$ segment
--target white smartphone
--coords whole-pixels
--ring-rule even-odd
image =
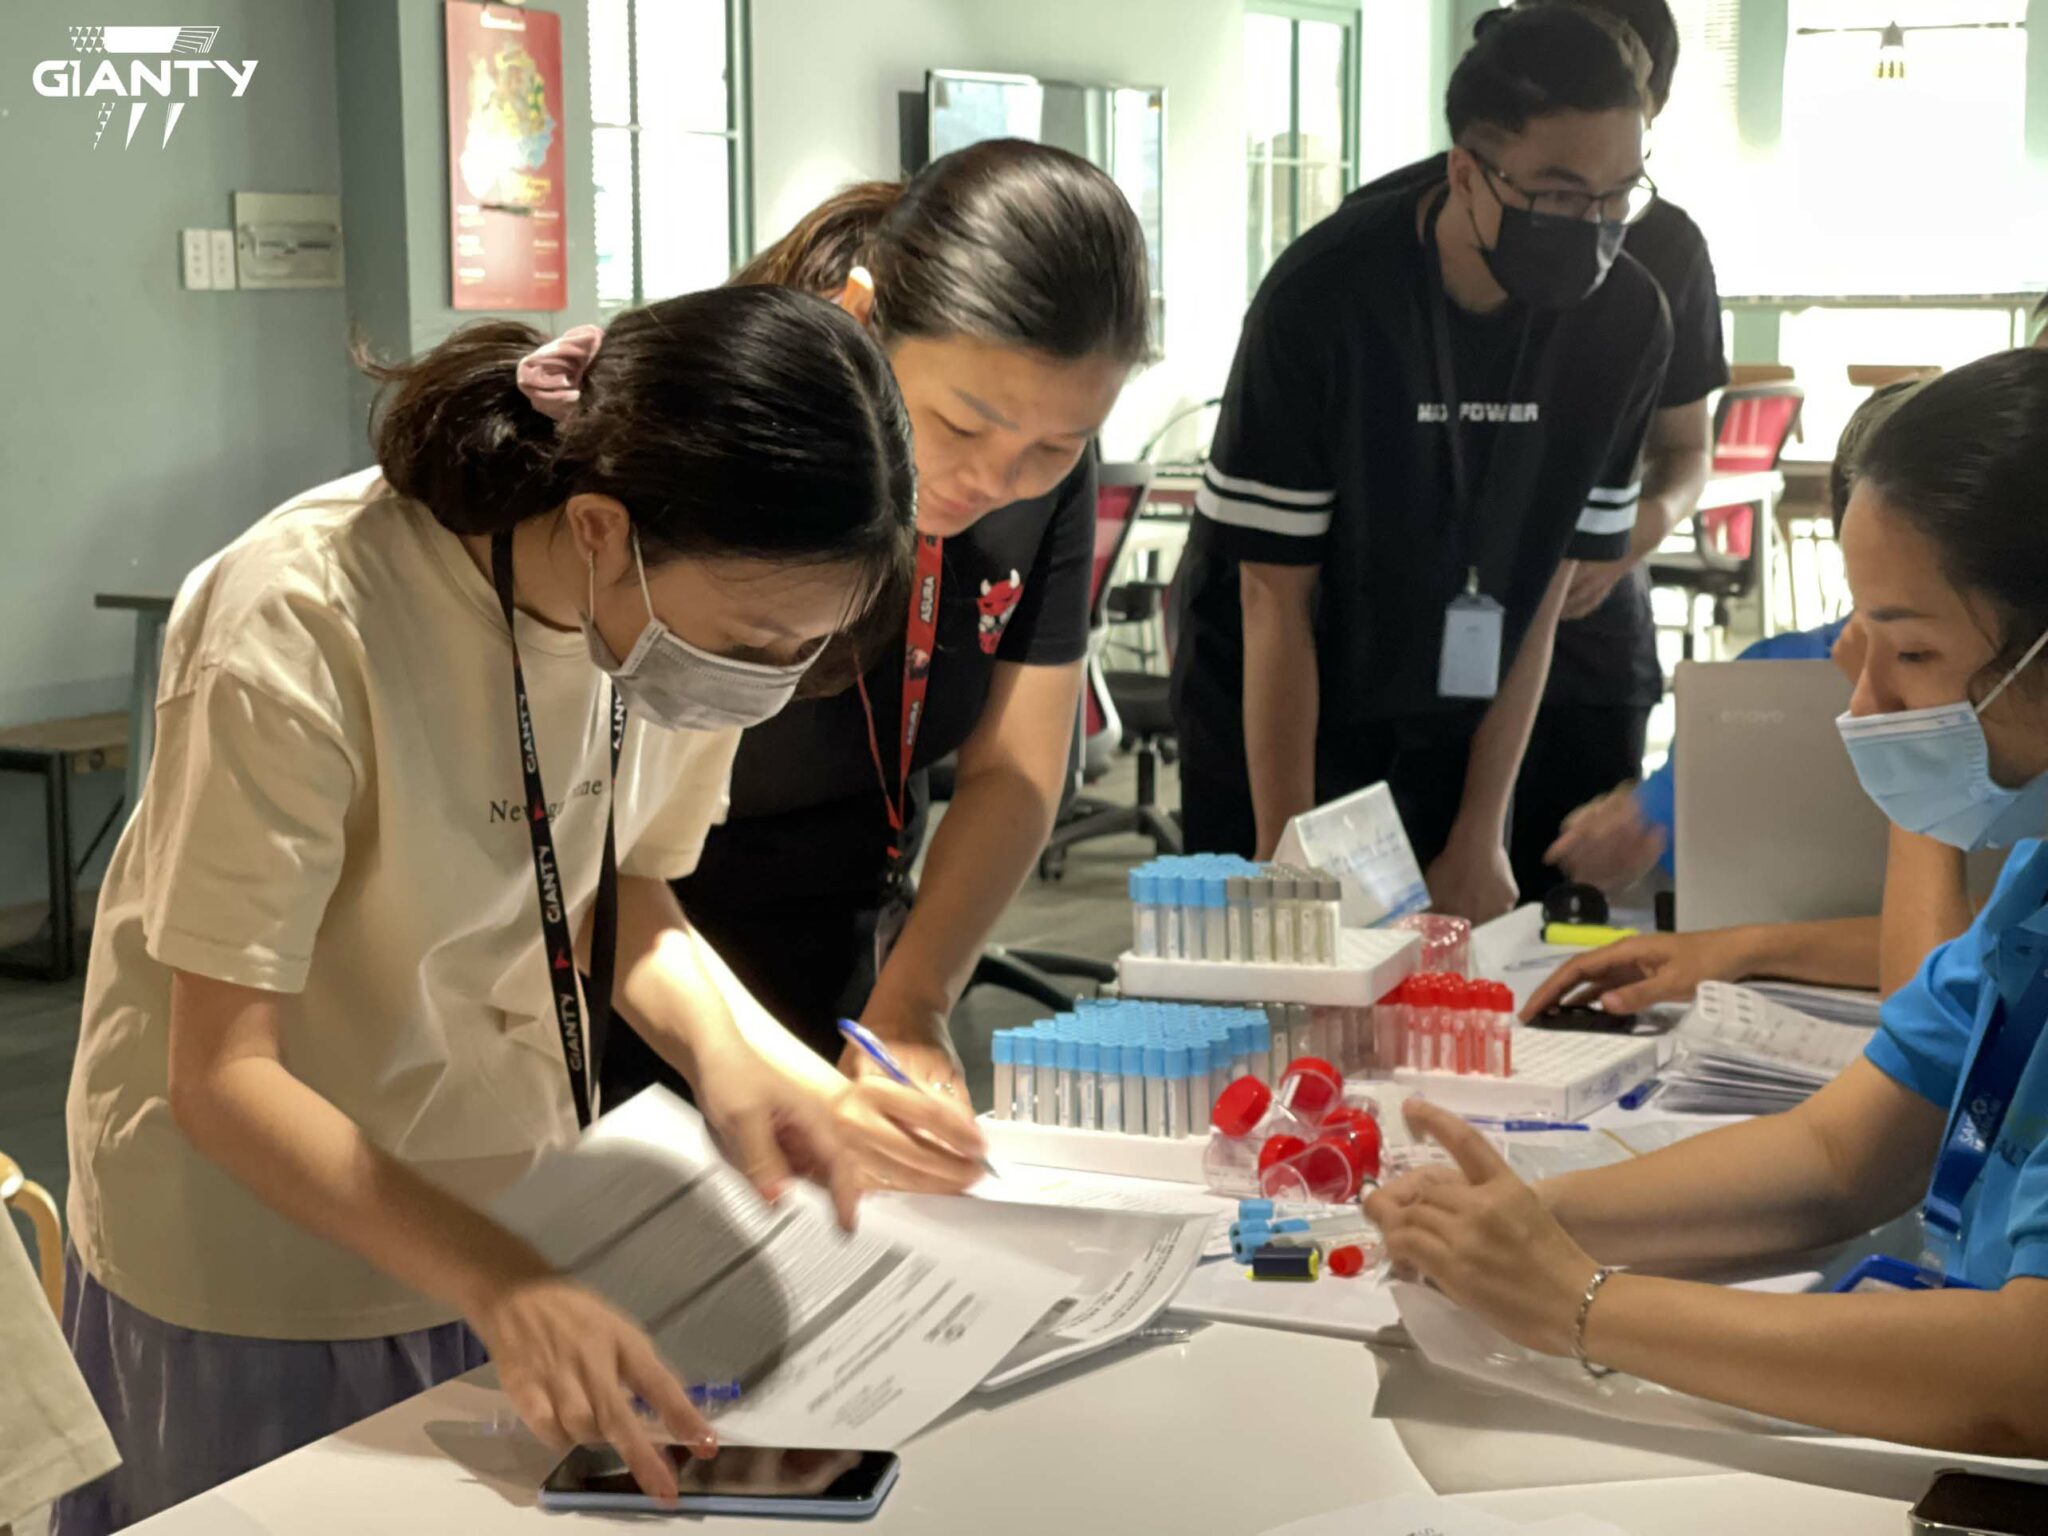
[[[721,1515],[865,1521],[878,1511],[897,1479],[901,1464],[894,1453],[872,1451],[727,1447],[708,1462],[694,1458],[684,1446],[665,1447],[675,1471],[680,1496],[674,1505],[662,1505],[642,1492],[616,1453],[609,1446],[581,1446],[574,1448],[544,1481],[537,1500],[542,1508],[553,1511],[602,1510],[660,1514]]]

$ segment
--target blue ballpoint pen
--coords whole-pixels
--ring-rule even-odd
[[[896,1061],[881,1040],[865,1027],[850,1019],[840,1019],[838,1026],[839,1032],[866,1055],[889,1077],[898,1084],[914,1088],[918,1087]],[[1000,1178],[998,1171],[985,1156],[981,1161],[981,1167],[991,1178]]]
[[[1622,1096],[1618,1102],[1618,1106],[1621,1110],[1630,1111],[1641,1108],[1661,1086],[1660,1078],[1652,1077]]]
[[[1482,1117],[1468,1117],[1468,1123],[1487,1129],[1510,1133],[1529,1133],[1571,1131],[1578,1132],[1588,1131],[1590,1127],[1584,1123],[1551,1121],[1538,1119],[1501,1119]]]

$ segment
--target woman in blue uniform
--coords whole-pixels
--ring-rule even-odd
[[[1868,648],[1842,733],[1865,787],[1897,825],[1959,847],[2013,846],[2002,881],[1967,933],[1933,952],[1915,980],[1890,1000],[1866,1055],[1798,1109],[1711,1133],[1627,1165],[1525,1186],[1471,1127],[1426,1104],[1412,1107],[1410,1123],[1451,1150],[1459,1168],[1400,1180],[1367,1199],[1394,1259],[1527,1346],[1764,1413],[1834,1430],[1966,1452],[2037,1457],[2048,1448],[2048,1050],[2048,844],[2048,460],[2048,354],[2021,350],[1984,359],[1930,384],[1876,432],[1864,452],[1843,550]],[[1926,1231],[1923,1288],[1848,1295],[1762,1295],[1652,1274],[1807,1249],[1856,1238],[1920,1203]]]

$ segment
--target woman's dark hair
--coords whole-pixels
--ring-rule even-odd
[[[1473,131],[1519,135],[1531,120],[1564,111],[1595,112],[1646,108],[1650,63],[1641,40],[1622,22],[1576,5],[1542,4],[1487,12],[1475,28],[1475,41],[1453,71],[1446,96],[1446,117],[1453,142],[1464,146]]]
[[[547,338],[521,323],[491,320],[468,326],[410,363],[362,365],[384,385],[372,437],[385,480],[459,535],[492,535],[559,507],[576,492],[611,495],[626,507],[648,555],[708,555],[863,565],[878,584],[903,562],[910,544],[914,483],[908,424],[889,363],[870,337],[832,304],[781,289],[718,289],[667,300],[616,317],[581,381],[581,400],[559,425],[536,409],[515,383],[518,361]]]
[[[1668,101],[1680,53],[1680,32],[1668,0],[1515,0],[1523,9],[1544,4],[1572,3],[1610,17],[1626,25],[1642,45],[1648,60],[1646,87],[1652,108],[1660,108]],[[1485,12],[1475,26],[1475,32],[1493,12]]]
[[[1123,193],[1103,171],[1065,150],[1016,139],[983,141],[936,159],[905,183],[871,182],[849,187],[820,206],[734,276],[735,285],[775,284],[820,294],[836,294],[856,265],[867,268],[875,284],[874,322],[885,340],[963,336],[1070,360],[1102,355],[1133,365],[1150,356],[1148,259],[1143,232]]]
[[[1879,387],[1852,412],[1838,439],[1836,452],[1829,469],[1829,499],[1835,535],[1839,539],[1842,522],[1856,480],[1860,477],[1859,458],[1864,444],[1879,425],[1926,383],[1926,379],[1917,377],[1894,381]]]
[[[1932,544],[1947,581],[1965,596],[1988,603],[1997,619],[1996,652],[1978,679],[1985,689],[2010,670],[2048,627],[2048,351],[2021,349],[1992,355],[1927,382],[1875,429],[1858,454],[1856,476],[1883,497],[1887,507]],[[2038,664],[2028,682],[2042,687]]]
[[[831,303],[787,290],[726,288],[686,295],[621,314],[611,323],[581,382],[581,400],[559,425],[536,409],[515,383],[518,362],[547,338],[521,323],[491,320],[466,327],[417,359],[393,366],[357,359],[384,386],[372,431],[384,480],[459,535],[493,535],[551,511],[579,492],[613,496],[627,509],[650,564],[666,556],[750,557],[785,564],[846,564],[859,569],[862,607],[906,581],[913,537],[915,478],[908,421],[888,360],[870,335]],[[837,681],[822,674],[805,685],[812,693]]]

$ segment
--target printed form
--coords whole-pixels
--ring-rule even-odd
[[[821,1192],[796,1186],[772,1209],[720,1157],[699,1114],[666,1090],[650,1089],[602,1118],[576,1146],[545,1158],[494,1205],[494,1213],[564,1271],[601,1293],[645,1326],[668,1361],[689,1381],[740,1381],[743,1398],[717,1416],[720,1436],[730,1443],[845,1449],[893,1449],[975,1389],[1073,1289],[1073,1276],[1045,1262],[953,1237],[934,1222],[869,1204],[857,1236],[841,1233]]]

